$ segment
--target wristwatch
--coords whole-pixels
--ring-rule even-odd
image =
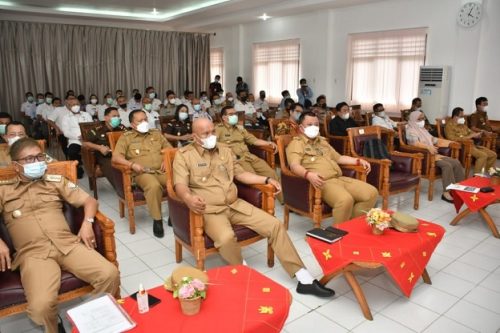
[[[85,221],[91,223],[92,225],[95,221],[94,218],[90,217],[92,218],[89,218],[85,219]]]

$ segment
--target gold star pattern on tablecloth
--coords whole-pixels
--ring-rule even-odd
[[[427,235],[431,237],[437,237],[437,234],[434,232],[427,232]]]
[[[477,202],[475,201],[479,200],[479,197],[476,196],[476,194],[472,195],[470,198],[473,202]]]
[[[265,288],[262,288],[262,292],[265,293],[270,293],[271,292],[271,288],[267,287],[263,287]]]
[[[390,258],[392,257],[391,252],[381,252],[382,257],[386,258]]]
[[[273,307],[271,306],[260,306],[258,311],[259,311],[260,314],[273,314]]]
[[[414,277],[415,277],[413,273],[414,272],[411,272],[409,277],[408,280],[410,283],[411,283]]]
[[[332,256],[330,252],[330,249],[327,249],[327,250],[323,252],[323,254],[325,258],[325,260],[328,260],[332,258]]]

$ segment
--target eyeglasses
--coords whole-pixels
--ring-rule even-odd
[[[46,161],[47,159],[47,154],[43,153],[41,153],[39,154],[34,156],[32,155],[27,156],[23,158],[17,159],[16,162],[22,162],[22,164],[31,163],[35,162],[35,160],[40,162],[42,161]]]

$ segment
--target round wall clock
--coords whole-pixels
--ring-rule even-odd
[[[471,27],[477,24],[481,18],[482,10],[481,4],[477,2],[466,2],[460,9],[457,16],[457,20],[460,25],[464,27]]]

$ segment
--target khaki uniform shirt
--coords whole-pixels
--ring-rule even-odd
[[[158,129],[150,129],[149,132],[143,134],[135,130],[125,132],[119,139],[114,150],[121,154],[128,160],[132,162],[135,162],[145,167],[150,168],[153,170],[159,170],[163,161],[163,157],[161,150],[165,148],[171,148],[171,145]]]
[[[342,176],[342,171],[337,162],[341,155],[332,148],[326,139],[322,137],[318,137],[312,140],[303,135],[295,136],[286,149],[287,160],[289,165],[297,163],[303,166],[306,170],[315,172],[322,176],[325,180]]]
[[[254,145],[258,140],[255,136],[249,133],[244,127],[239,125],[233,126],[227,126],[223,123],[216,125],[216,131],[217,141],[225,144],[230,147],[235,155],[240,158],[250,153],[248,149],[248,145]]]
[[[445,137],[450,140],[458,140],[463,139],[471,134],[473,132],[464,124],[459,124],[452,121],[448,121],[445,126]]]
[[[181,184],[188,186],[193,193],[203,198],[206,203],[206,213],[218,213],[229,207],[248,215],[248,205],[243,204],[237,197],[237,188],[233,181],[235,176],[245,172],[235,159],[235,157],[230,148],[222,144],[218,143],[214,150],[209,151],[197,145],[193,144],[180,148],[175,157],[173,168],[174,185]]]
[[[120,125],[117,127],[112,129],[112,130],[105,125],[99,125],[94,129],[90,130],[87,137],[88,141],[98,145],[109,146],[109,142],[107,137],[107,133],[111,131],[124,131],[128,130],[122,125]]]
[[[9,153],[9,148],[8,144],[4,143],[6,144],[0,144],[0,167],[6,167],[10,165],[11,165],[11,159]]]
[[[470,127],[475,127],[481,129],[481,130],[492,131],[492,127],[488,125],[488,117],[486,112],[482,111],[476,111],[476,112],[470,115]]]
[[[32,257],[44,259],[48,257],[52,244],[64,254],[68,253],[78,244],[78,238],[70,230],[62,210],[64,201],[76,207],[82,207],[89,195],[75,184],[60,175],[45,175],[42,180],[32,181],[22,181],[18,178],[0,181],[0,211],[3,215],[4,222],[12,239],[16,254],[13,264],[13,269],[17,268],[26,255]]]

